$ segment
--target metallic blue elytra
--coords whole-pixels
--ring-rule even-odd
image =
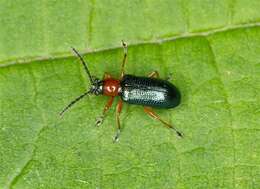
[[[141,77],[130,75],[124,75],[120,84],[121,86],[121,91],[120,95],[123,101],[124,101],[130,104],[134,104],[153,107],[158,108],[173,108],[179,105],[181,101],[181,96],[179,90],[171,83],[165,80],[155,78]]]

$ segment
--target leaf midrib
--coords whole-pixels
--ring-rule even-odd
[[[258,27],[260,26],[260,22],[251,22],[253,23],[239,24],[230,26],[226,26],[207,30],[203,30],[199,32],[183,33],[169,37],[162,38],[158,38],[145,42],[133,42],[127,45],[130,46],[135,46],[149,44],[158,44],[170,41],[174,41],[180,39],[190,38],[195,37],[204,37],[212,35],[219,33],[246,28],[251,28]],[[48,56],[36,56],[20,57],[12,59],[4,60],[0,61],[0,69],[6,67],[19,64],[29,64],[36,61],[45,61],[50,59],[54,59],[69,58],[75,56],[69,51],[65,51],[67,52],[62,52],[46,55]],[[118,45],[113,47],[109,48],[89,49],[81,50],[81,54],[89,54],[96,53],[113,50],[120,48],[122,47]],[[70,48],[69,46],[68,49]]]

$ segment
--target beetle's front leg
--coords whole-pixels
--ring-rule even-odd
[[[113,77],[109,74],[110,73],[105,72],[103,78],[103,80],[109,79]]]
[[[111,107],[114,99],[114,97],[110,97],[108,101],[107,102],[107,103],[104,108],[102,115],[100,117],[96,118],[96,123],[95,124],[96,126],[100,126],[103,122],[106,115],[106,114]]]

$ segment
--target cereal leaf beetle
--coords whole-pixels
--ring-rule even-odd
[[[78,97],[69,104],[60,112],[60,117],[73,105],[84,97],[90,94],[98,95],[102,95],[109,96],[109,100],[105,106],[102,114],[96,121],[96,126],[99,126],[103,121],[108,111],[112,105],[113,101],[116,96],[121,96],[116,107],[116,119],[117,131],[113,141],[118,141],[121,129],[120,119],[120,115],[122,108],[123,102],[144,106],[144,111],[150,116],[158,120],[167,127],[174,130],[178,136],[183,137],[183,134],[180,132],[172,125],[162,119],[154,112],[152,108],[167,108],[165,109],[173,108],[179,105],[181,100],[181,96],[179,90],[172,84],[166,80],[158,79],[159,75],[157,71],[155,71],[148,75],[148,77],[142,77],[131,75],[125,74],[124,70],[127,59],[127,45],[123,40],[122,42],[124,53],[123,59],[121,67],[121,74],[119,79],[114,79],[110,74],[104,74],[103,80],[95,78],[91,75],[86,63],[80,54],[73,47],[72,49],[79,58],[85,70],[91,84],[90,89]]]

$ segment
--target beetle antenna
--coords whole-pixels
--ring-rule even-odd
[[[59,114],[60,116],[64,116],[62,115],[77,102],[90,93],[90,91],[88,91],[79,96],[68,104]]]
[[[79,53],[75,48],[71,47],[74,52],[79,58],[81,60],[81,64],[82,63],[89,78],[92,85],[94,83],[93,79],[91,75],[87,66],[87,65],[82,57]]]

